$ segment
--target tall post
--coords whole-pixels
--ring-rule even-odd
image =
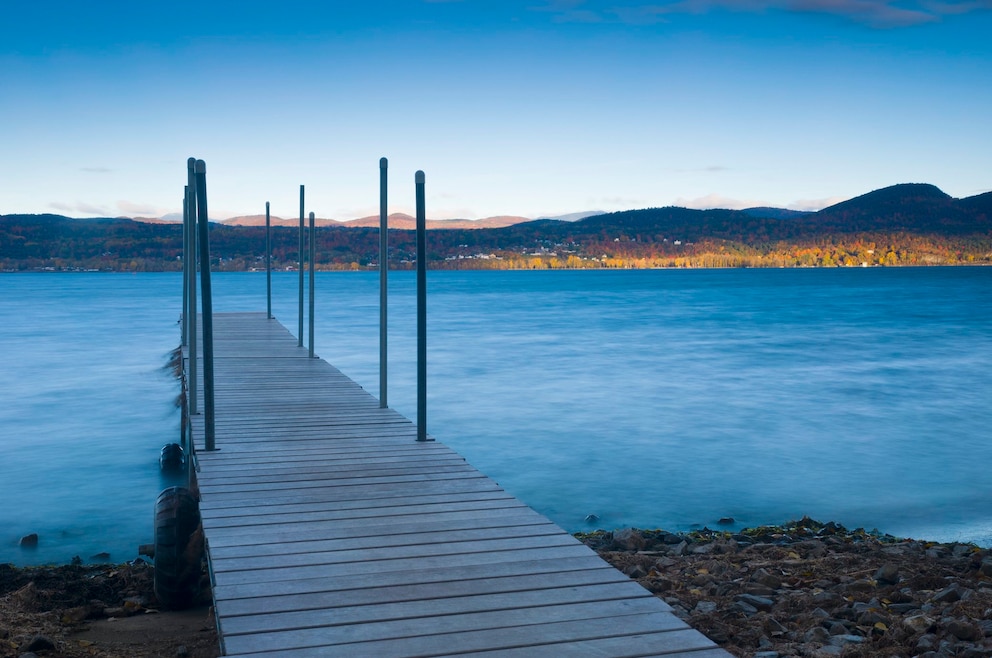
[[[427,411],[426,404],[427,382],[426,315],[426,231],[425,204],[425,173],[419,170],[415,174],[416,200],[417,266],[417,413],[417,441],[427,441]]]
[[[181,327],[181,347],[188,347],[188,341],[187,328],[190,316],[189,311],[189,294],[188,290],[189,280],[188,273],[189,263],[188,224],[188,200],[190,191],[188,185],[184,187],[183,210],[183,249],[182,253],[183,267]]]
[[[299,226],[299,255],[298,262],[299,278],[298,305],[299,309],[298,328],[298,346],[303,347],[304,313],[304,185],[300,185],[300,203]]]
[[[198,414],[197,316],[197,241],[196,220],[197,216],[195,168],[196,158],[190,157],[187,161],[188,184],[187,207],[190,264],[188,289],[189,295],[189,300],[187,336],[189,344],[188,389],[188,398],[189,413],[193,415]]]
[[[265,244],[266,256],[266,272],[267,294],[267,318],[272,320],[272,296],[271,273],[271,234],[270,211],[270,203],[266,201],[266,240]]]
[[[314,344],[315,322],[314,318],[315,302],[315,218],[314,212],[310,212],[309,215],[309,354],[310,358],[314,358]]]
[[[205,450],[210,451],[215,450],[215,419],[214,396],[213,358],[212,295],[209,258],[209,243],[205,161],[197,160],[195,164],[195,171],[201,276],[202,302],[204,397],[205,425]]]
[[[380,291],[379,376],[379,396],[380,408],[388,408],[387,395],[387,302],[388,250],[387,179],[388,159],[382,156],[379,163],[380,169],[380,233],[379,256]]]

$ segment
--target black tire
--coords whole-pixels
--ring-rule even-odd
[[[156,502],[155,521],[154,591],[160,605],[168,609],[182,609],[190,606],[195,600],[200,579],[203,544],[197,498],[190,490],[180,487],[170,487],[160,493]]]
[[[164,471],[180,471],[185,464],[186,460],[184,452],[181,446],[177,442],[164,445],[160,454],[160,468]]]

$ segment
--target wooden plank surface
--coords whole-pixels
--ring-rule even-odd
[[[729,656],[675,616],[667,605],[602,561],[595,553],[470,466],[461,456],[439,442],[416,443],[416,426],[393,410],[380,408],[373,397],[326,362],[311,358],[284,327],[260,313],[215,314],[216,451],[203,451],[203,415],[193,416],[201,507],[222,649],[229,656],[418,656],[471,655],[522,658],[530,656],[677,656],[713,658]]]

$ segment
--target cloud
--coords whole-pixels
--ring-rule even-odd
[[[679,197],[674,203],[675,206],[701,210],[714,208],[738,210],[746,208],[768,206],[769,204],[763,201],[755,200],[744,200],[727,197],[714,193],[705,196],[693,199],[687,199],[683,197]]]
[[[62,202],[50,202],[47,207],[72,216],[117,217],[121,216],[134,217],[159,217],[174,211],[177,209],[167,209],[123,200],[117,202],[114,207],[83,202],[68,203]]]
[[[88,215],[100,217],[108,217],[114,214],[110,209],[105,206],[98,206],[82,202],[77,202],[72,204],[60,202],[50,202],[48,206],[63,213],[70,213],[74,215]]]
[[[835,204],[839,203],[848,199],[850,197],[836,196],[819,199],[803,199],[794,201],[786,206],[787,209],[802,211],[817,211]]]
[[[554,20],[560,22],[608,22],[630,24],[651,24],[669,22],[671,16],[681,14],[704,14],[719,10],[749,13],[763,13],[769,11],[781,11],[800,14],[823,14],[841,17],[852,22],[885,29],[939,22],[943,17],[992,10],[992,0],[678,0],[657,2],[649,4],[634,2],[606,2],[579,0],[548,0],[545,5],[533,9],[551,13]]]
[[[79,170],[86,173],[109,173],[114,170],[104,167],[83,167]]]

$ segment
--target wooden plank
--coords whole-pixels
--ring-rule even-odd
[[[193,417],[201,508],[220,636],[225,655],[322,656],[504,655],[509,656],[581,655],[726,657],[711,642],[673,615],[670,607],[602,561],[591,550],[510,495],[440,442],[417,443],[415,426],[393,410],[379,408],[377,400],[327,362],[309,357],[286,329],[263,314],[239,313],[215,315],[216,451],[203,453],[203,415]]]

